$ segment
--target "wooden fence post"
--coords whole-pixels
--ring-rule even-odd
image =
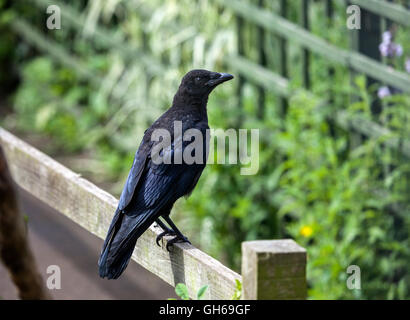
[[[285,299],[306,299],[306,250],[300,246],[295,241],[288,239],[283,240],[270,240],[248,241],[242,243],[242,277],[243,299],[256,300]]]

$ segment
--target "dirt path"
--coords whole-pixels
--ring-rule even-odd
[[[61,290],[50,290],[51,295],[56,299],[164,299],[175,296],[174,289],[132,261],[122,276],[117,280],[102,280],[97,273],[97,261],[102,244],[102,240],[94,236],[62,215],[36,199],[20,190],[20,195],[22,206],[22,210],[29,218],[28,222],[30,243],[35,255],[39,269],[45,281],[47,277],[46,270],[49,265],[58,265],[61,270]],[[17,299],[16,292],[4,267],[0,263],[0,299]]]

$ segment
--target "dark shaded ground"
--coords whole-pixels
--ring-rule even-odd
[[[175,296],[173,288],[132,261],[122,276],[117,280],[108,280],[99,278],[97,271],[97,263],[103,240],[96,237],[61,214],[52,209],[27,193],[19,190],[22,211],[29,217],[28,224],[30,244],[35,256],[39,270],[42,274],[45,282],[48,276],[45,271],[49,265],[58,265],[61,270],[61,290],[50,290],[51,295],[56,299],[165,299]],[[0,264],[0,299],[17,299],[16,291],[4,266]]]

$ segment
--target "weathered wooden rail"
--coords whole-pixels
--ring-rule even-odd
[[[182,282],[187,285],[190,296],[194,297],[199,288],[204,285],[209,285],[205,298],[210,299],[230,299],[236,291],[236,280],[242,281],[244,299],[304,299],[306,295],[306,251],[292,240],[272,240],[243,242],[242,247],[242,276],[226,267],[218,261],[189,244],[176,244],[172,253],[167,252],[164,242],[162,248],[156,245],[155,238],[162,230],[152,225],[138,241],[132,259],[172,286]],[[5,130],[0,127],[0,144],[4,150],[14,180],[19,186],[100,238],[104,239],[118,201],[111,195]]]

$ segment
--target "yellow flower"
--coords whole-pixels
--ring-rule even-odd
[[[310,226],[303,226],[300,230],[300,234],[305,237],[310,237],[312,235],[313,231],[312,227]]]

